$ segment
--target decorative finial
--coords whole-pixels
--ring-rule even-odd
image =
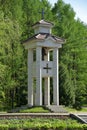
[[[43,7],[41,12],[38,13],[41,13],[41,18],[44,19],[44,15],[45,13]]]

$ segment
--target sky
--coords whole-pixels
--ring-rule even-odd
[[[62,0],[66,3],[69,3],[76,13],[76,18],[80,18],[81,20],[82,21],[87,24],[87,0]],[[53,6],[54,4],[54,3],[58,2],[56,1],[58,0],[48,0]]]

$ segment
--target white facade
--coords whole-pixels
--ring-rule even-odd
[[[54,79],[53,80],[53,104],[55,105],[59,105],[59,64],[58,60],[59,54],[59,48],[61,48],[64,41],[60,38],[55,38],[54,36],[50,35],[51,31],[52,24],[50,23],[48,23],[43,20],[36,24],[34,26],[35,32],[35,36],[32,37],[34,38],[31,38],[24,43],[25,49],[28,49],[28,105],[31,106],[35,105],[37,106],[46,105],[50,105],[50,78]],[[37,60],[34,60],[34,49],[36,53],[35,55],[36,57],[35,59]],[[51,57],[52,55],[52,59],[50,59],[50,51],[52,52]],[[42,84],[43,78],[44,80],[44,87]],[[43,53],[43,48],[46,52],[46,54]],[[34,80],[36,81],[34,84]]]

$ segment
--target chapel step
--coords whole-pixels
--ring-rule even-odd
[[[87,114],[82,114],[84,115],[77,115],[84,121],[86,121],[83,123],[87,123]]]
[[[83,123],[86,123],[87,125],[87,114],[70,114],[71,117]]]
[[[50,106],[46,106],[51,112],[58,113],[67,113],[67,112],[64,108],[63,106],[51,105]]]

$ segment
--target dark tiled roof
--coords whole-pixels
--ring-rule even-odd
[[[52,25],[53,27],[54,24],[53,23],[42,20],[38,22],[37,22],[33,25],[31,26],[34,26],[38,24],[39,24]]]
[[[30,38],[29,38],[25,41],[24,42],[24,43],[28,41],[31,41],[35,39],[36,40],[44,40],[48,38],[49,37],[50,37],[57,42],[63,43],[64,41],[65,43],[65,40],[59,37],[51,35],[52,34],[44,33],[40,33],[38,34],[37,34],[33,36]]]

